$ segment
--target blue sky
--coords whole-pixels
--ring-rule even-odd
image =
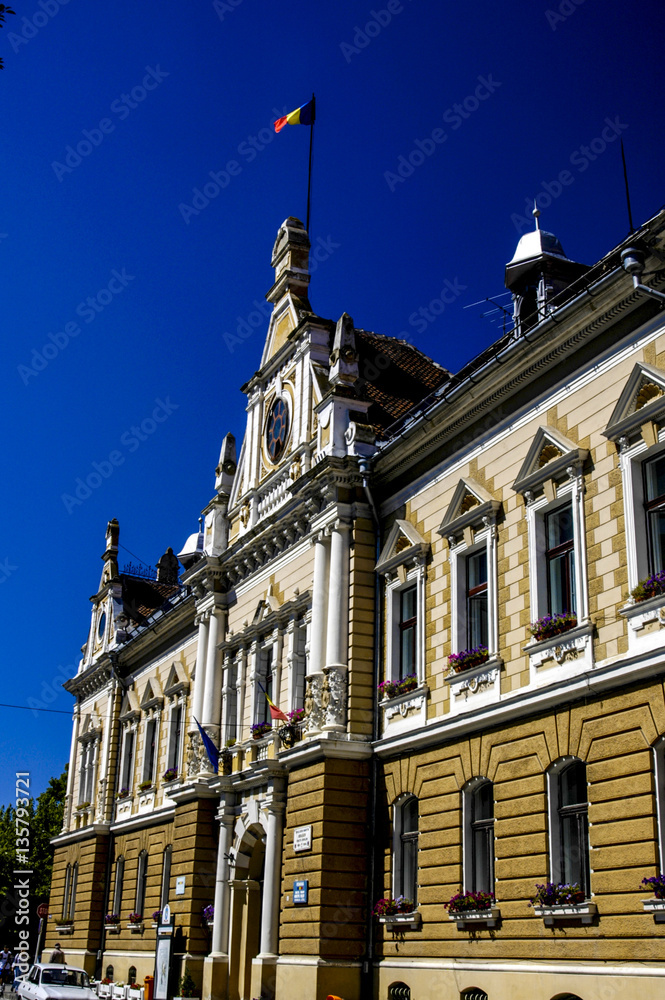
[[[334,1],[204,0],[192,5],[168,0],[95,4],[74,0],[15,0],[16,13],[0,32],[3,202],[0,211],[3,334],[0,344],[5,420],[0,557],[0,611],[5,662],[1,702],[69,711],[72,698],[59,685],[76,664],[87,635],[91,595],[97,590],[107,520],[120,519],[121,561],[154,563],[170,544],[178,552],[211,496],[221,440],[229,429],[241,440],[245,415],[241,386],[258,367],[266,325],[264,295],[272,283],[270,255],[277,229],[287,215],[305,216],[309,128],[288,127],[275,137],[272,120],[317,95],[311,229],[318,260],[309,295],[315,311],[334,320],[346,310],[360,327],[409,339],[454,372],[502,333],[474,302],[503,293],[504,265],[512,256],[534,195],[540,195],[543,227],[558,234],[569,257],[591,264],[628,233],[619,139],[625,142],[635,224],[654,214],[665,201],[662,177],[665,139],[659,74],[665,13],[661,4],[643,2],[638,12],[621,0],[536,0],[466,5],[420,0]],[[2,708],[0,803],[12,801],[15,771],[29,771],[36,794],[69,758],[69,715]],[[75,487],[97,470],[100,483],[79,501]]]

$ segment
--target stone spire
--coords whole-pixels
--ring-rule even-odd
[[[331,365],[329,379],[331,385],[337,385],[354,386],[359,377],[359,360],[353,321],[345,311],[337,322],[331,356]]]
[[[100,582],[100,591],[109,580],[119,577],[119,572],[117,560],[118,554],[119,524],[118,520],[114,518],[108,522],[105,538],[106,542],[106,547],[102,557],[104,564]]]

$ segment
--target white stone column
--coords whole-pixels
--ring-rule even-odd
[[[204,696],[206,665],[208,642],[208,613],[201,613],[198,618],[198,640],[195,679],[193,697],[192,713],[194,718],[201,722]],[[196,728],[195,723],[192,728]]]
[[[234,817],[233,804],[234,796],[232,792],[223,793],[217,817],[219,821],[219,834],[214,901],[214,917],[211,956],[216,957],[228,954],[229,940],[229,913],[230,895],[228,855],[232,845]]]
[[[349,590],[349,524],[339,520],[335,525],[331,535],[331,544],[326,646],[326,665],[346,665],[348,652]]]
[[[326,632],[328,617],[329,550],[329,543],[321,531],[314,541],[314,571],[312,605],[312,617],[310,639],[310,654],[309,673],[319,673],[325,664]]]
[[[222,685],[221,656],[217,647],[223,632],[223,620],[224,610],[213,606],[210,619],[205,675],[205,681],[201,723],[206,729],[214,740],[218,739],[221,714],[221,689]]]
[[[242,738],[243,734],[245,703],[245,692],[246,688],[245,683],[247,667],[247,652],[244,647],[237,653],[236,664],[236,731],[233,735],[238,739]]]
[[[263,900],[261,916],[260,953],[257,957],[261,959],[270,959],[276,957],[278,944],[279,905],[280,900],[282,842],[285,804],[282,794],[274,791],[268,803],[268,818],[266,836],[265,873],[264,877]]]

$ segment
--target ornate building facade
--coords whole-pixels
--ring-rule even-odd
[[[79,671],[66,685],[76,699],[64,828],[57,839],[47,949],[66,934],[68,960],[119,979],[141,979],[155,969],[155,926],[167,902],[176,918],[175,953],[207,998],[414,997],[615,1000],[661,997],[664,980],[661,886],[640,883],[665,868],[665,321],[665,215],[661,212],[590,268],[567,259],[557,238],[539,228],[523,237],[505,272],[514,310],[513,329],[454,376],[406,342],[357,329],[346,313],[335,324],[316,315],[309,304],[309,239],[300,221],[287,218],[273,248],[272,309],[260,368],[246,384],[247,426],[239,453],[230,433],[222,444],[213,497],[177,559],[168,549],[152,579],[118,569],[118,522],[109,522],[101,580]],[[215,774],[196,720],[222,753]],[[269,699],[294,717],[271,724]]]

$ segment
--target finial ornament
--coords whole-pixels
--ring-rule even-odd
[[[531,214],[535,217],[536,230],[539,230],[539,219],[541,212],[537,205],[536,199],[534,199],[534,207]]]

